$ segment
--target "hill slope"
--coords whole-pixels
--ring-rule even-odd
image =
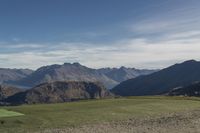
[[[142,76],[137,78],[128,80],[123,82],[112,89],[112,92],[116,94],[124,96],[137,95],[157,95],[161,94],[166,93],[172,88],[174,88],[180,86],[184,86],[196,81],[200,81],[200,62],[198,62],[194,60],[190,60],[180,64],[176,64],[160,71],[154,73],[146,76]]]
[[[37,103],[53,103],[64,102],[82,99],[95,99],[104,98],[112,96],[112,94],[105,88],[100,84],[99,83],[85,82],[77,82],[73,81],[69,82],[65,82],[57,81],[58,82],[46,83],[42,84],[35,87],[27,91],[18,93],[6,99],[5,101],[12,104],[22,104],[26,103],[30,104]]]
[[[0,100],[2,100],[6,98],[19,92],[23,90],[21,90],[20,89],[13,87],[4,85],[0,85]]]
[[[0,68],[0,83],[4,83],[10,81],[14,81],[19,80],[31,74],[33,71],[29,69],[12,69]]]
[[[173,96],[180,96],[178,95],[187,96],[195,96],[199,97],[200,95],[200,82],[195,82],[197,83],[194,83],[190,85],[183,87],[176,88],[171,90],[168,94],[168,95]]]

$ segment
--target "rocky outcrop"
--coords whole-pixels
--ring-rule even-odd
[[[87,82],[79,82],[73,81],[67,82],[58,81],[54,82],[41,84],[27,91],[18,93],[6,99],[5,102],[13,104],[23,104],[28,103],[26,104],[45,103],[55,103],[72,101],[86,99],[93,99],[108,98],[113,96],[104,86],[99,83]]]
[[[9,86],[5,85],[0,85],[0,101],[4,99],[17,93],[23,91],[21,89]]]

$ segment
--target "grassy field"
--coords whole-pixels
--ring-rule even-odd
[[[75,102],[68,103],[50,104],[31,105],[27,105],[8,107],[1,107],[0,113],[0,133],[7,132],[16,132],[14,133],[21,132],[34,131],[46,129],[58,128],[73,127],[90,124],[94,124],[104,122],[109,122],[125,120],[132,118],[140,118],[148,116],[154,116],[163,115],[172,112],[181,112],[193,110],[200,109],[200,102],[198,98],[192,98],[168,97],[130,97],[126,98],[112,99],[99,100],[95,100]],[[6,110],[11,111],[15,111],[9,113],[12,113],[7,116],[11,116],[13,112],[18,112],[25,115],[9,117],[1,117],[6,115]]]
[[[9,111],[4,109],[0,109],[0,118],[4,117],[8,117],[21,116],[24,114],[12,111]]]

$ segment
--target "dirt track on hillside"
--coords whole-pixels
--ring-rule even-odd
[[[200,110],[197,110],[188,112],[180,113],[176,113],[166,114],[165,116],[149,117],[144,118],[140,119],[133,118],[126,121],[113,122],[109,123],[105,123],[90,125],[85,125],[80,127],[72,128],[60,129],[56,129],[41,131],[43,133],[200,133]]]

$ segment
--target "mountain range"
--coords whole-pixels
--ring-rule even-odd
[[[182,63],[173,65],[169,67],[156,72],[149,75],[137,77],[137,78],[130,79],[123,82],[122,82],[111,90],[114,93],[118,95],[125,96],[134,96],[153,95],[159,95],[164,94],[170,91],[171,89],[183,86],[186,86],[194,82],[200,81],[200,62],[194,60],[190,60]]]
[[[65,63],[62,65],[56,65],[44,66],[40,68],[35,71],[31,71],[25,75],[22,76],[15,79],[11,78],[13,74],[11,73],[12,71],[6,75],[11,75],[9,80],[9,78],[4,79],[3,76],[1,80],[5,82],[2,83],[10,84],[14,86],[29,88],[31,88],[39,84],[47,82],[60,81],[83,81],[98,82],[102,82],[106,88],[110,89],[117,85],[118,84],[123,81],[143,75],[145,75],[150,74],[158,70],[147,70],[143,69],[141,70],[133,68],[128,68],[124,67],[118,68],[109,68],[95,69],[89,68],[78,63]]]
[[[26,69],[1,69],[0,74],[2,78],[0,79],[3,83],[0,87],[0,104],[3,105],[23,104],[46,103],[53,103],[71,101],[83,99],[94,99],[112,97],[117,95],[124,96],[133,96],[156,95],[168,95],[172,96],[176,95],[193,96],[200,96],[200,62],[194,60],[190,60],[182,63],[176,64],[161,70],[150,70],[121,67],[119,68],[109,68],[95,69],[89,68],[78,63],[66,63],[62,65],[55,65],[45,66],[40,68],[35,71],[30,70]],[[32,87],[29,89],[20,89],[15,86],[27,86]],[[115,85],[117,85],[112,89],[108,91],[106,87],[110,88]],[[16,87],[11,87],[8,83],[13,85]]]

